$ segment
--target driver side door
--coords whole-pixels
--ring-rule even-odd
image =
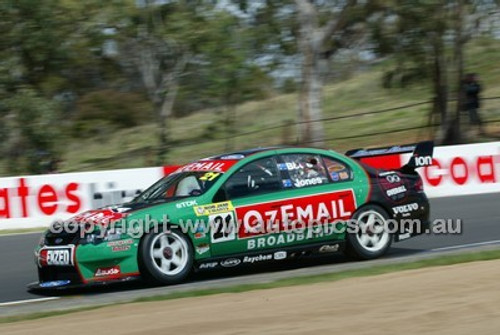
[[[212,255],[219,256],[244,253],[248,251],[256,251],[248,249],[248,242],[251,238],[248,234],[248,220],[245,221],[243,217],[238,217],[241,208],[245,208],[251,212],[253,207],[263,203],[279,200],[283,197],[283,185],[281,173],[278,167],[278,163],[275,156],[270,156],[252,161],[230,176],[216,196],[215,203],[224,203],[228,210],[228,212],[213,216],[209,219],[211,230],[210,234]]]

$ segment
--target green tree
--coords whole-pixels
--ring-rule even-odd
[[[163,164],[168,150],[169,140],[168,122],[173,115],[173,109],[178,95],[181,76],[183,76],[188,66],[193,60],[196,54],[196,47],[199,41],[200,33],[204,31],[205,18],[202,14],[202,8],[189,1],[173,1],[162,4],[152,1],[143,1],[140,5],[127,13],[127,25],[118,29],[118,36],[121,46],[119,53],[121,58],[129,60],[138,74],[149,98],[154,106],[159,132],[158,137],[159,141],[157,155],[158,163]]]
[[[440,123],[437,138],[441,143],[455,143],[460,141],[460,116],[463,106],[462,102],[461,85],[463,78],[465,60],[463,51],[466,44],[477,31],[480,23],[483,18],[489,15],[489,10],[496,6],[496,1],[484,0],[470,1],[464,0],[442,1],[417,1],[411,2],[396,0],[383,16],[372,23],[373,39],[376,43],[378,55],[392,55],[396,60],[396,68],[393,73],[404,73],[408,67],[416,70],[420,78],[429,78],[432,85],[433,99],[433,107],[429,115],[429,124]],[[457,101],[455,115],[450,112],[449,101],[453,94]]]
[[[265,27],[262,31],[264,37],[260,39],[260,44],[279,46],[281,52],[285,54],[290,53],[297,54],[301,57],[300,74],[300,82],[298,108],[298,137],[300,142],[317,145],[322,145],[324,137],[323,125],[320,121],[322,117],[322,92],[325,78],[330,70],[330,60],[337,55],[340,50],[347,48],[362,37],[366,35],[365,24],[372,14],[384,8],[385,1],[328,0],[324,1],[298,0],[280,1],[237,1],[242,9],[254,14],[254,21],[256,25]]]
[[[6,126],[4,129],[5,141],[2,142],[2,150],[4,155],[7,159],[8,166],[10,173],[21,173],[25,172],[34,173],[40,173],[47,172],[51,169],[50,164],[58,160],[59,154],[58,142],[60,143],[59,111],[57,104],[39,95],[31,89],[20,89],[12,96],[5,101],[5,110],[2,124]]]

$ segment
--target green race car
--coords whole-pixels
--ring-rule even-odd
[[[160,284],[180,283],[193,271],[232,267],[297,258],[306,254],[343,252],[358,259],[370,259],[382,256],[393,243],[426,232],[429,228],[429,203],[423,190],[422,181],[414,169],[432,164],[432,142],[422,142],[415,146],[405,146],[371,150],[357,150],[349,152],[347,156],[332,151],[308,148],[262,148],[212,157],[182,166],[173,173],[161,179],[129,203],[85,212],[66,222],[55,224],[43,235],[34,253],[40,281],[29,285],[30,289],[64,288],[68,287],[130,280],[140,278]],[[387,171],[372,168],[360,162],[363,158],[405,152],[414,152],[407,165],[399,169]],[[411,219],[419,224],[410,227],[402,226],[401,221]]]

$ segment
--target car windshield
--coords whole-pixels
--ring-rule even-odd
[[[206,192],[220,177],[223,173],[215,172],[205,172],[184,172],[171,174],[161,179],[139,195],[132,201],[136,203],[141,202],[154,202],[174,200],[180,198],[200,195]]]

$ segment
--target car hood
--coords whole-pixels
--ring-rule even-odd
[[[110,224],[126,218],[131,214],[140,210],[164,205],[167,203],[171,204],[180,201],[177,199],[172,199],[174,200],[151,203],[132,202],[90,210],[86,211],[75,216],[68,220],[69,223],[83,225],[94,225],[102,227],[106,227]]]

